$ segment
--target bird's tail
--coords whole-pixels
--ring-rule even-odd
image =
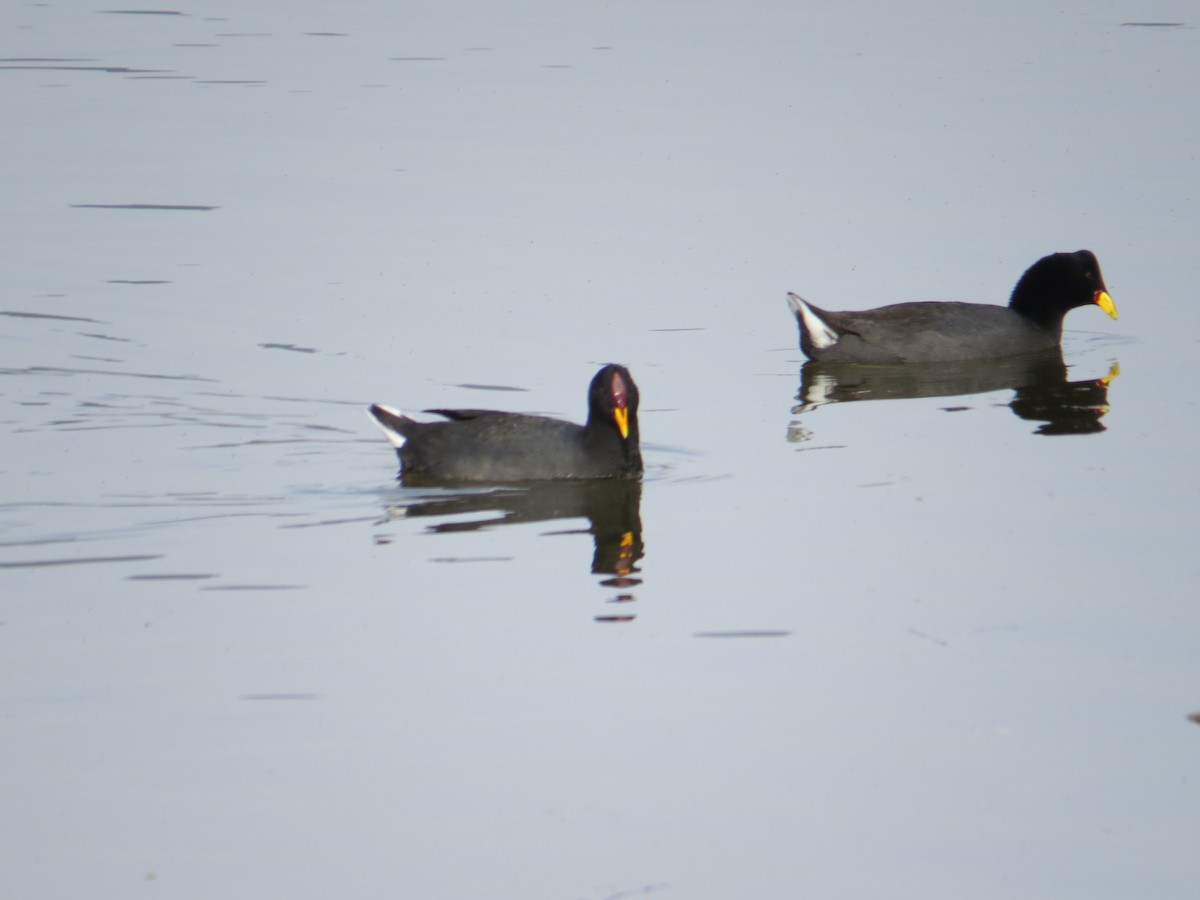
[[[390,444],[398,450],[406,443],[406,437],[403,430],[412,425],[414,421],[406,416],[399,410],[378,404],[374,404],[369,407],[368,412],[372,419],[383,432]]]

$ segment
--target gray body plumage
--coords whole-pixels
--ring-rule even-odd
[[[637,415],[639,392],[626,368],[611,363],[598,371],[588,388],[588,418],[584,425],[538,415],[478,409],[435,409],[426,411],[443,417],[447,421],[419,422],[395,409],[375,404],[368,411],[399,454],[404,481],[487,482],[491,483],[625,478],[639,478],[643,470]]]
[[[994,359],[1046,350],[1061,345],[1064,315],[1075,308],[1094,303],[1115,320],[1117,308],[1108,294],[1096,257],[1090,250],[1054,254],[1041,258],[1026,270],[1014,288],[1007,306],[957,302],[907,302],[858,311],[827,311],[790,292],[787,300],[800,330],[800,345],[809,358],[819,362],[880,364],[925,363]]]
[[[641,473],[641,458],[635,447],[631,459],[618,452],[599,452],[583,426],[554,418],[484,410],[428,410],[450,419],[443,422],[419,422],[376,406],[370,412],[385,429],[397,431],[405,440],[396,448],[405,474],[433,480],[495,482],[633,477]]]
[[[801,323],[800,345],[809,358],[826,362],[892,363],[966,360],[980,358],[996,358],[1052,348],[1061,342],[1062,324],[1042,326],[1007,307],[959,302],[908,302],[862,311],[825,311],[793,295],[789,295],[789,302]],[[798,306],[803,303],[838,336],[830,346],[818,346],[811,329],[805,329]]]

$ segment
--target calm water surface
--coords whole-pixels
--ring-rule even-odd
[[[151,11],[18,3],[0,12],[6,128],[5,294],[0,301],[0,888],[5,896],[576,898],[1185,896],[1195,883],[1200,771],[1195,453],[1198,314],[1193,300],[1200,49],[1189,6],[1138,10],[1110,3],[897,6],[866,2],[827,10],[779,5],[360,4],[182,4]],[[498,407],[583,419],[588,379],[607,360],[628,364],[641,388],[646,481],[639,486],[410,488],[397,485],[395,456],[364,415],[365,405]],[[784,298],[790,289],[833,309],[925,298],[1004,303],[1017,276],[1042,254],[1084,247],[1097,251],[1122,319],[1084,308],[1071,314],[1062,354],[981,366],[894,370],[806,366]]]

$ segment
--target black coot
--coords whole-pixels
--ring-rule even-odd
[[[1092,251],[1082,250],[1072,253],[1057,253],[1044,257],[1031,266],[1018,281],[1007,307],[959,302],[908,302],[862,311],[826,312],[790,292],[787,299],[800,327],[800,347],[810,359],[826,362],[886,363],[933,362],[999,358],[1060,346],[1065,313],[1075,308],[1094,303],[1115,319],[1118,313],[1103,281],[1098,261]]]
[[[642,471],[637,413],[640,394],[627,368],[609,363],[593,379],[588,390],[588,417],[585,426],[547,417],[477,409],[443,409],[425,410],[444,417],[448,421],[418,422],[393,409],[377,404],[368,409],[399,455],[405,481],[508,482],[574,479],[640,478]]]

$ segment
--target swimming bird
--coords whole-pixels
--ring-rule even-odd
[[[1060,346],[1065,314],[1075,308],[1094,303],[1115,320],[1118,312],[1104,282],[1096,256],[1089,249],[1069,253],[1053,253],[1031,265],[1016,284],[1007,307],[963,302],[907,302],[860,311],[826,311],[789,292],[788,302],[800,329],[800,347],[810,359],[827,362],[887,363],[932,362],[998,358]]]
[[[626,367],[608,363],[594,376],[588,390],[588,420],[582,425],[543,416],[478,409],[434,409],[424,411],[441,416],[447,421],[419,422],[392,408],[375,403],[368,411],[398,453],[404,481],[512,482],[575,479],[636,479],[643,473],[637,413],[640,393]]]

